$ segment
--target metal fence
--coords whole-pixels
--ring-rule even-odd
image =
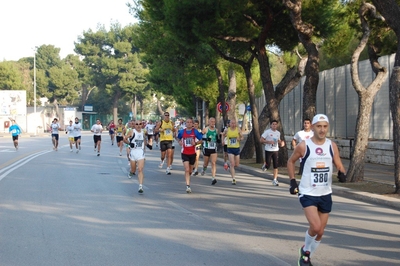
[[[320,72],[319,77],[320,78],[317,93],[316,111],[327,115],[330,120],[330,128],[329,137],[347,139],[352,139],[355,135],[356,122],[358,111],[358,95],[352,85],[350,70],[350,64],[340,67]],[[389,73],[388,77],[375,97],[371,115],[369,138],[376,140],[392,140],[392,124],[389,101],[389,78],[393,67],[395,54],[379,58],[381,65],[387,68]],[[293,135],[302,128],[302,118],[303,86],[305,80],[304,76],[297,87],[284,97],[280,104],[280,114],[285,135]],[[371,83],[375,76],[371,68],[369,60],[359,62],[359,70],[360,80],[365,88]],[[257,109],[261,111],[265,104],[264,95],[256,100]]]

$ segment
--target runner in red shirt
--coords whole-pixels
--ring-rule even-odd
[[[181,156],[185,170],[186,190],[187,193],[191,193],[190,183],[190,179],[191,171],[192,170],[196,160],[196,149],[195,151],[196,145],[202,144],[202,135],[200,132],[193,128],[193,119],[189,117],[186,121],[186,128],[179,130],[177,138],[181,147],[182,147],[181,152]]]
[[[113,120],[108,124],[107,129],[109,130],[109,134],[111,139],[112,145],[114,145],[115,133],[115,129],[116,127]]]

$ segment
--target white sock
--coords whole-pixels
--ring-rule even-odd
[[[311,245],[310,252],[310,256],[313,254],[318,247],[321,241],[314,240]]]
[[[306,251],[310,251],[311,254],[311,247],[313,243],[314,242],[317,235],[313,236],[310,236],[308,231],[307,229],[305,236],[305,244],[303,250]]]

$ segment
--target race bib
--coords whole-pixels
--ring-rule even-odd
[[[208,142],[208,148],[211,149],[215,149],[216,147],[216,143],[212,141],[213,142]]]
[[[183,138],[183,142],[185,146],[185,147],[189,147],[194,146],[192,144],[192,140],[194,139],[190,138],[185,138],[184,140]]]
[[[143,144],[143,140],[135,140],[136,147],[142,148]]]
[[[172,130],[170,129],[165,129],[164,134],[167,135],[172,135]]]
[[[230,145],[235,145],[237,142],[237,138],[230,138],[229,141],[230,141]]]
[[[316,168],[311,168],[311,174],[310,179],[311,177],[311,186],[314,187],[328,186],[329,170],[330,170],[329,167],[314,167]]]

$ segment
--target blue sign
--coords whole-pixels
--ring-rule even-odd
[[[247,107],[246,105],[246,110],[249,111],[251,111],[251,106],[249,104]]]

